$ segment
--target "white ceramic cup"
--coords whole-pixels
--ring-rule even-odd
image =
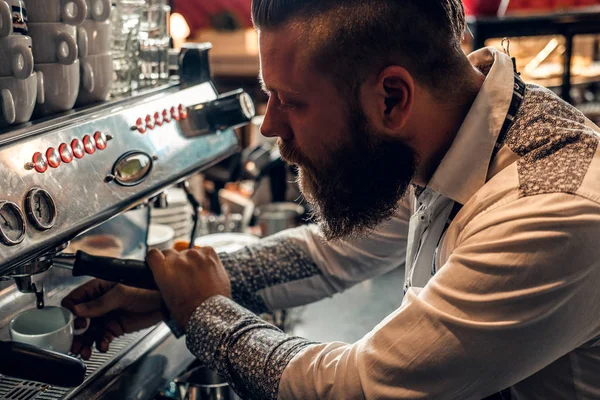
[[[0,77],[0,127],[22,123],[29,121],[36,105],[36,99],[38,103],[44,103],[44,95],[42,87],[43,83],[43,74],[33,73],[28,79],[18,79],[14,77]]]
[[[26,0],[28,12],[28,18],[29,22],[60,22],[72,25],[79,25],[84,21],[87,15],[87,5],[85,0]]]
[[[12,34],[20,34],[27,35],[27,12],[25,4],[22,0],[0,0],[0,37],[5,37]]]
[[[106,100],[108,96],[113,80],[113,67],[111,53],[95,55],[86,57],[80,60],[81,64],[81,86],[77,102],[78,106]]]
[[[77,28],[78,36],[79,57],[82,58],[91,55],[107,54],[110,50],[110,36],[111,34],[109,21],[99,22],[88,19],[82,23],[82,25]]]
[[[29,23],[29,32],[32,39],[32,47],[35,63],[59,63],[67,65],[73,64],[78,56],[78,50],[76,42],[76,26],[60,23]]]
[[[80,79],[80,69],[79,59],[70,65],[66,65],[54,63],[50,64],[35,64],[34,69],[42,73],[44,78],[43,90],[45,103],[37,105],[35,112],[35,116],[42,116],[50,114],[69,110],[73,108],[79,91]]]
[[[87,5],[88,9],[87,18],[92,19],[98,22],[102,22],[108,20],[111,10],[111,0],[86,0]]]
[[[10,321],[9,328],[11,340],[35,346],[44,349],[66,354],[70,351],[73,340],[73,336],[84,333],[89,325],[89,320],[86,328],[77,330],[74,327],[75,316],[64,307],[48,306],[41,309],[29,309],[19,314]]]
[[[0,37],[0,76],[14,76],[19,79],[25,79],[29,77],[33,71],[33,56],[31,47],[32,43],[30,37],[21,35],[10,35],[6,37]]]

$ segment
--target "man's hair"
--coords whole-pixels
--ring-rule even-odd
[[[461,74],[465,59],[460,46],[465,28],[465,16],[462,0],[253,0],[252,17],[256,29],[266,31],[279,28],[287,24],[300,25],[303,38],[303,49],[319,71],[333,77],[335,85],[344,92],[354,93],[368,77],[379,72],[389,65],[400,65],[407,69],[417,82],[436,92],[453,93]]]

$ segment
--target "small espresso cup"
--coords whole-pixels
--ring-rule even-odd
[[[54,63],[46,64],[35,64],[34,68],[36,72],[41,72],[44,77],[44,85],[43,89],[44,97],[44,103],[37,106],[34,112],[36,117],[69,110],[73,108],[79,91],[80,81],[80,64],[78,59],[72,65],[66,65]]]
[[[25,4],[22,0],[0,0],[0,37],[5,37],[12,34],[21,34],[26,35],[28,32],[27,26],[28,18],[27,11]]]
[[[43,82],[43,74],[39,74],[33,73],[28,79],[18,79],[14,77],[0,77],[0,127],[22,123],[29,121],[34,110],[36,102],[43,103],[44,97],[42,88]]]
[[[74,327],[75,316],[64,307],[48,306],[41,309],[29,309],[19,314],[11,320],[9,326],[10,336],[13,341],[32,345],[44,349],[66,354],[70,351],[73,340],[73,336],[83,334],[89,325],[89,320],[86,328],[77,330]]]
[[[84,21],[87,15],[87,5],[85,0],[26,0],[29,13],[28,18],[30,22],[60,22],[72,25],[79,25]]]
[[[102,22],[108,20],[111,10],[111,0],[86,0],[87,5],[88,9],[87,18],[92,19],[98,22]]]
[[[33,57],[31,45],[32,45],[31,38],[23,35],[10,35],[6,37],[0,37],[0,76],[14,76],[19,79],[25,79],[29,77],[33,71]]]
[[[76,26],[60,23],[29,23],[29,32],[32,39],[32,47],[35,63],[60,63],[66,65],[72,64],[78,58],[78,50],[76,42]]]
[[[77,28],[78,37],[79,57],[82,58],[91,55],[96,55],[108,53],[110,50],[110,21],[99,22],[88,19],[82,23],[82,25]]]
[[[81,59],[81,86],[77,100],[77,105],[85,105],[106,100],[112,84],[113,76],[112,54],[108,53],[107,54],[93,55]]]

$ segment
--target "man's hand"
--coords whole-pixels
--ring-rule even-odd
[[[152,326],[163,320],[165,316],[161,309],[161,297],[159,292],[155,291],[139,289],[97,279],[94,279],[76,289],[63,299],[62,306],[68,309],[78,317],[75,322],[76,328],[83,328],[86,324],[84,318],[91,318],[90,328],[82,335],[75,336],[71,351],[75,355],[80,354],[85,359],[89,359],[92,352],[91,347],[95,341],[98,350],[102,352],[108,351],[109,344],[116,337]]]
[[[153,248],[148,254],[146,260],[152,270],[155,280],[165,302],[172,315],[181,327],[185,329],[194,311],[207,299],[216,295],[231,297],[231,289],[228,275],[214,249],[209,247],[204,247],[199,249],[187,250],[179,253],[173,250],[168,250],[161,252]]]

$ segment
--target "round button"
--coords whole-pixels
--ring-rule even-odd
[[[99,150],[104,150],[107,146],[107,138],[105,134],[99,131],[98,131],[94,133],[94,138],[96,146]]]
[[[46,158],[49,166],[53,168],[55,168],[59,167],[61,163],[61,159],[59,154],[57,150],[55,148],[51,147],[47,149],[46,154]]]
[[[175,108],[176,107],[171,107],[170,111],[171,115],[171,116],[174,120],[179,121],[180,117],[179,114]]]
[[[89,154],[94,154],[96,150],[96,146],[93,139],[89,135],[85,135],[83,139],[83,145],[85,149],[85,152]]]
[[[146,128],[143,122],[142,118],[138,118],[136,121],[136,125],[138,132],[142,133],[143,135],[146,131]]]
[[[164,121],[163,121],[159,112],[155,112],[154,114],[154,118],[156,125],[160,126],[158,127],[162,126]]]
[[[164,109],[162,112],[163,120],[164,122],[169,123],[171,122],[171,118],[169,113],[168,110]]]
[[[62,143],[59,147],[59,152],[61,160],[65,163],[69,163],[72,162],[73,158],[73,153],[71,149],[66,143]]]
[[[48,169],[48,165],[42,153],[41,152],[37,152],[33,155],[32,162],[36,171],[40,173],[44,173]]]
[[[155,129],[154,128],[154,123],[152,117],[153,116],[147,115],[145,120],[146,122],[146,127],[151,130]]]
[[[181,104],[179,104],[178,108],[179,114],[181,119],[187,119],[188,115],[188,113],[187,108],[186,108]]]
[[[79,159],[83,157],[85,153],[84,145],[80,139],[73,139],[72,143],[71,141],[71,146],[73,153],[74,156]]]

